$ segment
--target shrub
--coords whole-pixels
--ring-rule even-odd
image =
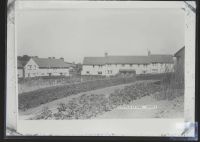
[[[34,118],[32,118],[37,120],[40,119],[51,119],[52,117],[52,113],[51,109],[50,111],[48,107],[44,107],[41,113],[41,114],[38,115]]]

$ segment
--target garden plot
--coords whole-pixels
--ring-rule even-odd
[[[159,86],[154,84],[155,81],[140,81],[133,84],[125,86],[120,89],[119,87],[113,88],[111,89],[110,94],[108,91],[104,91],[109,93],[105,94],[100,90],[96,92],[90,92],[77,95],[76,96],[78,97],[72,97],[70,100],[67,96],[68,99],[59,103],[57,101],[57,105],[53,105],[58,107],[50,108],[47,105],[43,107],[41,111],[36,113],[36,115],[31,117],[31,119],[91,119],[97,117],[97,116],[114,109],[118,106],[125,104],[129,104],[132,100],[135,100],[140,98],[144,96],[150,95],[150,93],[157,91],[159,91]],[[32,114],[34,113],[29,113]]]
[[[135,77],[129,78],[131,77],[127,78],[114,78],[110,79],[98,80],[91,81],[75,84],[66,85],[60,86],[56,86],[48,88],[40,89],[35,91],[19,94],[19,109],[23,111],[28,109],[33,108],[52,101],[73,95],[78,94],[82,92],[85,92],[94,90],[122,84],[126,84],[137,81],[136,80]]]
[[[124,84],[110,87],[102,88],[104,89],[99,89],[91,91],[83,92],[75,95],[71,95],[67,97],[60,99],[44,104],[41,105],[37,107],[33,108],[31,108],[25,111],[19,110],[20,119],[27,119],[34,116],[39,114],[46,108],[50,109],[54,114],[57,110],[59,104],[62,104],[67,103],[71,100],[75,100],[76,98],[80,97],[85,94],[95,94],[102,95],[102,94],[106,97],[107,97],[113,92],[115,91],[113,90],[120,89],[124,88],[124,87],[135,83],[130,83],[128,84]]]

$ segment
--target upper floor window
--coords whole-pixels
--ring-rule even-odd
[[[112,74],[112,70],[108,70],[108,72],[107,70],[108,74]]]
[[[126,64],[122,64],[122,67],[126,66],[124,65]]]
[[[134,64],[130,64],[130,67],[134,66],[132,65]]]
[[[95,66],[96,65],[93,65],[93,69]]]
[[[85,72],[88,74],[91,72],[87,71]]]
[[[36,67],[38,66],[34,65],[34,69],[38,68]]]
[[[32,65],[28,65],[28,69],[31,69],[32,67]]]

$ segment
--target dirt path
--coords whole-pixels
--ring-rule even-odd
[[[72,95],[64,98],[53,101],[49,103],[44,104],[34,108],[29,109],[25,111],[19,111],[19,119],[28,119],[35,116],[36,115],[41,113],[44,107],[48,107],[52,112],[56,112],[57,110],[57,108],[58,104],[62,103],[66,103],[72,99],[80,96],[84,94],[97,94],[102,95],[100,94],[108,95],[115,91],[114,90],[118,89],[122,89],[126,86],[132,85],[132,84],[144,82],[145,81],[137,81],[137,82],[126,84],[119,85],[115,86],[109,87],[104,88],[91,91],[85,92],[80,93],[76,95]],[[156,80],[148,80],[148,82],[151,82]],[[146,80],[145,82],[147,82]]]

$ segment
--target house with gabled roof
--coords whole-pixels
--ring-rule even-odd
[[[173,72],[174,62],[173,55],[158,55],[150,54],[149,52],[148,56],[109,56],[106,52],[105,56],[101,57],[85,57],[83,61],[82,73],[80,74],[85,75],[101,75],[110,76],[118,74],[121,72],[126,73],[130,73],[130,72],[138,74],[160,73]]]
[[[65,62],[63,58],[57,59],[53,58],[55,57],[44,58],[32,57],[27,61],[22,63],[22,61],[18,61],[18,75],[19,79],[21,77],[27,78],[25,77],[30,77],[47,76],[69,76],[69,70],[71,66],[70,65],[70,64]]]
[[[179,80],[184,83],[185,66],[184,63],[185,65],[185,46],[183,47],[177,51],[174,55],[176,58],[175,67],[175,71],[177,77],[178,75]]]

